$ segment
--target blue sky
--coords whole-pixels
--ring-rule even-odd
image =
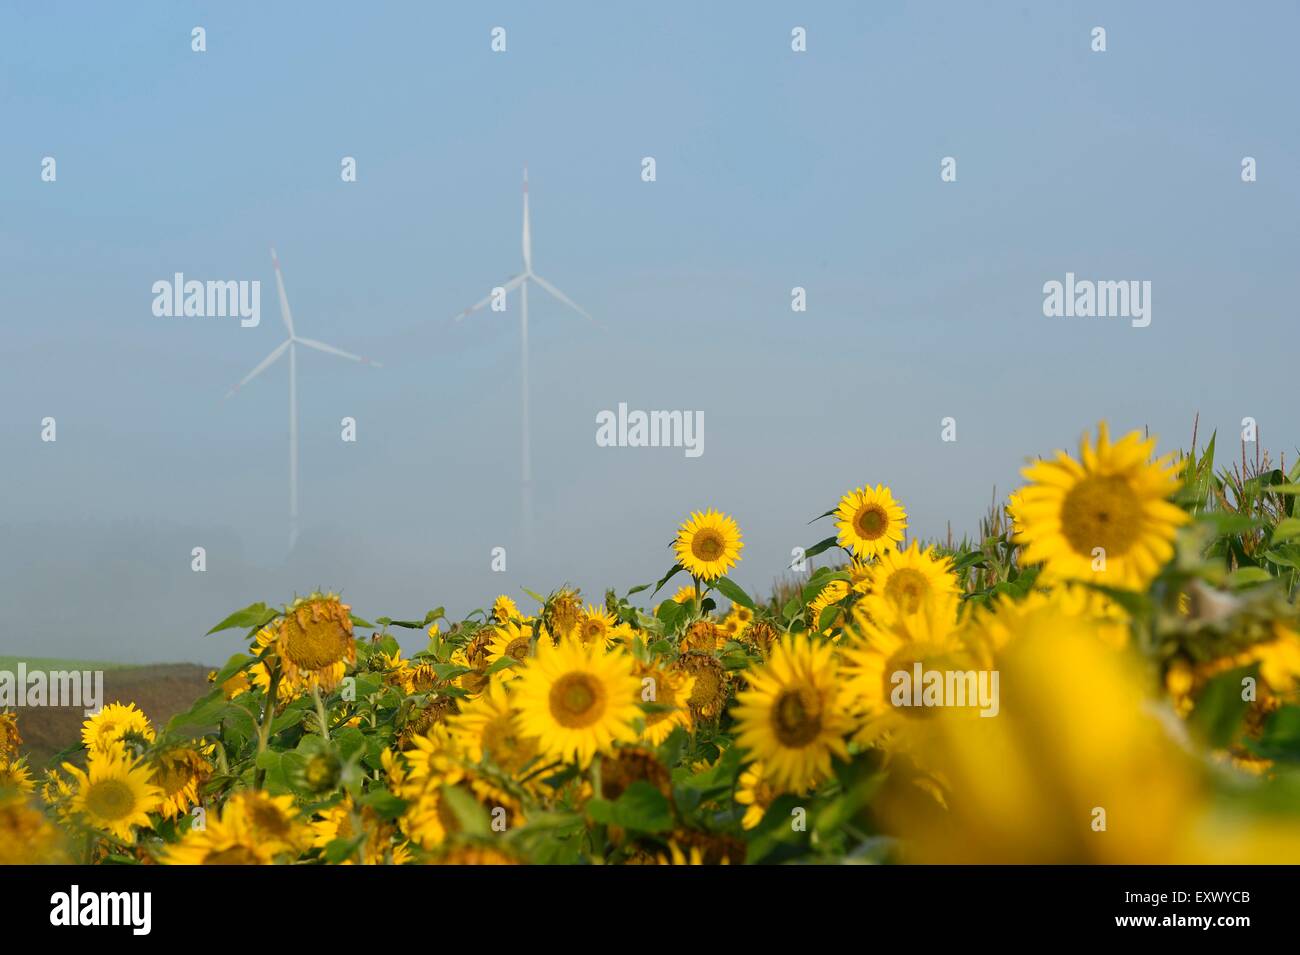
[[[748,542],[737,580],[759,592],[780,575],[792,549],[831,532],[807,522],[861,483],[891,484],[921,535],[973,530],[995,487],[1005,494],[1027,456],[1070,446],[1103,416],[1117,429],[1149,426],[1167,450],[1188,442],[1193,416],[1234,439],[1242,416],[1258,418],[1264,445],[1294,460],[1300,432],[1292,406],[1300,126],[1293,120],[1295,4],[736,3],[370,4],[8,4],[0,12],[0,295],[5,364],[0,393],[3,651],[135,660],[222,659],[236,643],[197,635],[236,605],[340,587],[363,616],[419,614],[437,604],[461,614],[504,592],[577,584],[591,597],[655,579],[671,561],[666,545],[687,511],[714,505],[735,515]],[[530,167],[535,268],[602,320],[599,331],[534,292],[530,317],[537,546],[524,548],[519,512],[518,328],[514,310],[458,325],[448,319],[519,268],[520,178]],[[300,333],[383,361],[381,370],[300,353],[302,540],[287,554],[287,369],[281,363],[227,403],[221,395],[281,340],[268,247],[276,245]],[[232,320],[155,318],[150,286],[179,270],[191,278],[261,280],[264,321],[250,330]],[[1152,281],[1153,323],[1043,317],[1042,284],[1066,275]],[[595,414],[616,406],[703,411],[706,452],[596,447]],[[209,572],[190,572],[190,547],[208,547]],[[939,442],[940,418],[957,417],[958,442]],[[358,419],[358,443],[338,440],[342,416]],[[957,157],[958,182],[939,182],[941,157]],[[1256,157],[1260,180],[1241,183],[1241,157]],[[357,157],[358,182],[340,181],[341,157]],[[507,573],[490,571],[491,547],[507,547]],[[44,416],[57,417],[58,442],[39,442]],[[57,158],[58,182],[40,181],[41,157]],[[1089,51],[1092,27],[1107,28],[1107,53]],[[808,289],[808,312],[790,312],[794,285]],[[789,50],[794,25],[808,29],[808,52]],[[506,27],[507,53],[490,51],[491,27]],[[641,157],[656,157],[657,182],[640,181]],[[190,51],[193,26],[206,27],[208,52]]]

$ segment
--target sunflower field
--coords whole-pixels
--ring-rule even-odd
[[[1257,459],[1216,467],[1214,446],[1155,458],[1155,440],[1136,432],[1112,440],[1104,423],[1077,448],[1028,465],[1023,486],[990,510],[973,541],[909,542],[907,507],[883,484],[853,489],[821,517],[833,532],[805,552],[825,563],[759,601],[727,577],[743,556],[741,524],[714,509],[691,514],[678,529],[672,565],[658,582],[589,600],[569,587],[496,600],[456,623],[434,608],[420,620],[362,619],[336,595],[317,592],[277,607],[254,603],[210,631],[247,630],[249,647],[211,675],[211,691],[161,727],[126,700],[86,719],[80,744],[41,768],[24,758],[18,717],[0,714],[0,863],[221,864],[722,864],[806,862],[1176,863],[1300,861],[1300,641],[1295,599],[1300,563],[1300,470]],[[427,633],[427,647],[406,658],[394,633]]]

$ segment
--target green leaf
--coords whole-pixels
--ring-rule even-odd
[[[750,610],[756,609],[754,601],[744,590],[724,575],[713,582],[714,587],[734,604],[738,604]]]
[[[1300,518],[1292,517],[1287,517],[1278,523],[1273,530],[1271,539],[1273,543],[1280,543],[1291,539],[1300,536]]]
[[[233,613],[208,631],[207,635],[234,628],[254,629],[265,625],[279,615],[278,611],[268,607],[265,603],[258,602]]]
[[[357,801],[359,805],[371,807],[381,818],[391,820],[400,817],[407,807],[407,802],[386,789],[376,789],[361,796]]]
[[[1231,742],[1249,705],[1249,701],[1243,698],[1243,681],[1248,677],[1258,680],[1258,663],[1249,666],[1227,671],[1211,679],[1201,694],[1189,718],[1189,725],[1203,737],[1211,747],[1220,748]]]
[[[603,821],[641,832],[656,833],[671,830],[673,823],[671,808],[665,796],[650,783],[640,780],[632,783],[612,804],[605,801],[608,808],[608,818]]]
[[[469,835],[488,835],[490,831],[490,822],[486,809],[466,790],[456,785],[446,785],[441,789],[442,798],[446,800],[460,824],[462,831]]]
[[[814,557],[834,547],[838,546],[838,536],[832,536],[824,539],[813,545],[805,550],[803,555],[805,559]]]
[[[1265,568],[1255,567],[1240,567],[1228,576],[1228,583],[1234,588],[1238,588],[1271,581],[1275,578]]]
[[[663,577],[659,580],[651,594],[652,599],[665,584],[677,574],[685,569],[680,563],[675,563]]]

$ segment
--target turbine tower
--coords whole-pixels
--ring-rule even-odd
[[[518,288],[520,293],[521,386],[521,458],[523,518],[526,538],[531,532],[532,520],[532,505],[528,344],[528,283],[534,283],[558,301],[572,309],[594,324],[592,316],[556,287],[533,271],[529,199],[528,173],[525,165],[523,175],[523,198],[522,243],[523,271],[498,287],[506,293]],[[489,295],[457,315],[455,320],[459,322],[488,305],[494,297],[496,288]]]
[[[295,546],[298,534],[298,418],[296,368],[296,346],[300,345],[354,361],[379,367],[380,363],[347,352],[316,340],[297,336],[276,252],[272,247],[271,252],[281,313],[288,337],[227,393],[225,398],[229,399],[245,385],[272,365],[287,352],[289,364],[289,503],[290,551]]]

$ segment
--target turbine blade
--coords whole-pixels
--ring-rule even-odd
[[[232,396],[241,388],[275,362],[285,351],[294,339],[287,339],[278,346],[246,376],[242,380],[232,387],[225,397],[228,398]]]
[[[463,311],[455,317],[455,321],[460,321],[489,304],[492,298],[492,292],[489,295]],[[506,292],[511,291],[520,286],[527,276],[526,273],[514,277],[501,286]]]
[[[592,322],[596,323],[592,316],[549,282],[533,273],[530,277],[553,297],[562,303],[565,304]]]
[[[377,367],[381,367],[380,363],[365,357],[356,355],[318,341],[299,337],[294,340],[300,344],[327,353]]]
[[[288,303],[277,254],[272,247],[271,254],[275,272],[275,276],[282,319],[291,338],[294,334],[294,330],[291,311]]]

